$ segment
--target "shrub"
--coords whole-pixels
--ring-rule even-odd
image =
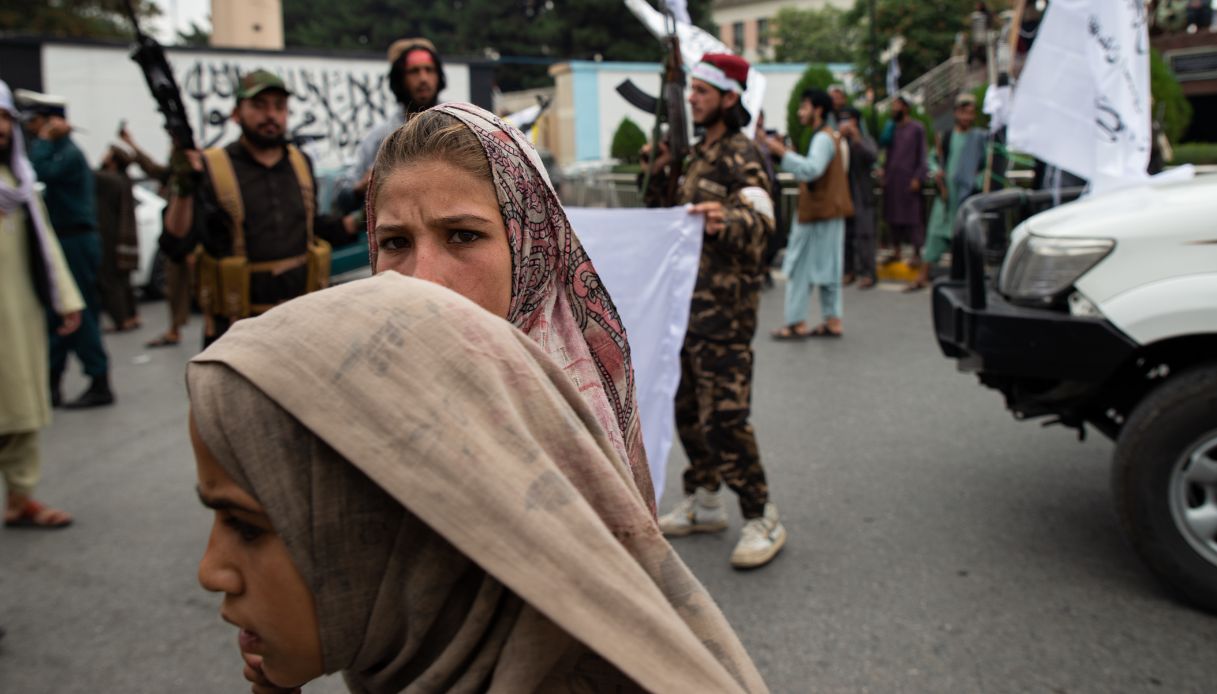
[[[1164,132],[1172,143],[1178,142],[1185,136],[1193,114],[1192,107],[1183,92],[1182,88],[1173,72],[1157,50],[1152,50],[1150,66],[1151,91],[1154,102],[1154,116],[1160,120]]]
[[[801,100],[801,93],[807,89],[818,89],[825,90],[833,84],[833,75],[824,65],[811,64],[806,70],[794,88],[788,100],[786,121],[788,134],[793,148],[801,154],[805,154],[810,143],[811,132],[805,128],[799,123],[797,113]]]
[[[647,142],[647,137],[640,127],[626,116],[621,122],[615,132],[611,144],[610,155],[614,158],[626,163],[637,163],[639,159],[639,151]]]
[[[1174,146],[1173,150],[1174,156],[1170,163],[1177,165],[1185,164],[1204,165],[1217,165],[1217,143],[1200,142],[1184,143]]]

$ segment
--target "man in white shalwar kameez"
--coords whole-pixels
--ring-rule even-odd
[[[6,528],[62,528],[72,522],[69,514],[43,505],[32,497],[40,476],[39,432],[50,423],[47,328],[48,316],[53,316],[60,334],[71,334],[79,325],[84,302],[72,278],[41,199],[34,188],[35,174],[25,154],[24,143],[10,89],[0,80],[0,470],[7,490],[4,520]]]

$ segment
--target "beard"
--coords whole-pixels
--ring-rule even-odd
[[[901,122],[905,120],[907,116],[907,112],[903,111],[899,111],[893,114],[894,119],[898,122]]]
[[[723,120],[725,111],[721,106],[706,114],[700,122],[695,122],[694,125],[703,128],[708,128],[712,127]]]
[[[407,113],[412,114],[418,113],[430,109],[438,104],[438,92],[434,93],[425,101],[420,100],[412,95],[409,98],[408,102],[404,105]]]
[[[282,132],[273,136],[264,135],[259,132],[256,127],[248,127],[242,123],[241,128],[243,137],[256,149],[271,149],[284,146],[287,142],[286,133]]]

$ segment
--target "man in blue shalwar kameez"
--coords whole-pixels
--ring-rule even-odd
[[[771,334],[775,339],[784,340],[812,337],[839,337],[843,334],[841,284],[843,271],[845,220],[854,214],[848,179],[848,150],[826,120],[832,109],[832,99],[822,90],[810,89],[803,93],[798,115],[801,123],[810,128],[813,133],[807,156],[791,151],[777,138],[770,137],[767,143],[773,153],[781,156],[781,169],[793,173],[799,184],[798,215],[792,224],[783,267],[787,280],[784,314],[785,325]],[[808,328],[806,320],[812,287],[820,289],[821,321],[815,328]]]
[[[931,172],[940,193],[933,204],[927,230],[927,237],[922,253],[923,262],[918,277],[906,288],[906,292],[917,291],[929,286],[931,269],[951,246],[955,217],[960,206],[969,197],[979,191],[986,158],[987,135],[983,129],[973,127],[976,119],[976,99],[970,94],[962,94],[956,100],[954,115],[954,127],[948,132],[939,134],[935,155],[931,163]]]

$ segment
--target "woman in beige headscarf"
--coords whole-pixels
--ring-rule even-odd
[[[241,629],[239,641],[256,693],[301,685],[323,674],[342,671],[353,692],[442,691],[561,692],[573,691],[762,692],[766,686],[718,608],[660,534],[623,461],[569,377],[524,334],[452,292],[426,282],[388,273],[290,301],[258,318],[241,322],[188,366],[192,437],[198,461],[200,499],[217,514],[199,576],[204,587],[224,594],[222,616]]]

